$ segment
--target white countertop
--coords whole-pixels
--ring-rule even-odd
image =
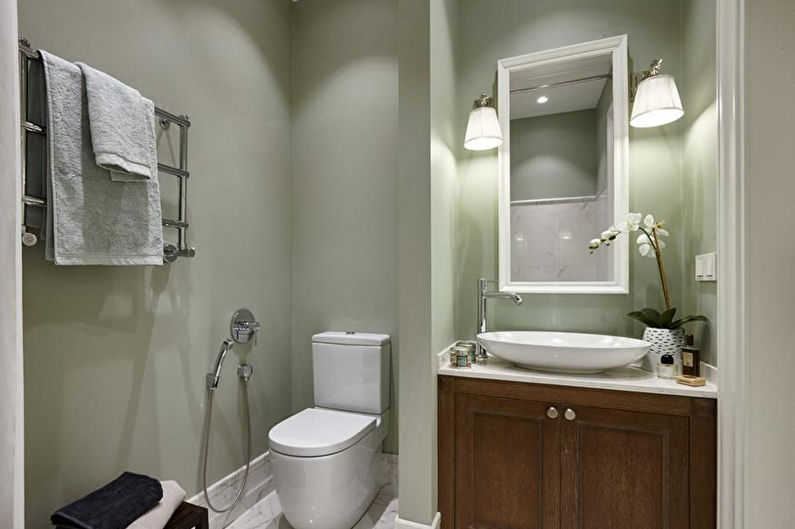
[[[625,367],[606,371],[602,373],[589,375],[548,373],[521,368],[491,355],[487,363],[475,365],[469,368],[458,368],[450,367],[448,362],[440,361],[438,375],[555,385],[647,393],[717,399],[717,387],[714,383],[707,381],[706,385],[701,387],[692,387],[680,384],[672,380],[659,378],[655,375],[636,367]]]

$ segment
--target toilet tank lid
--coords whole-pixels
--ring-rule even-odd
[[[313,336],[313,343],[320,343],[346,345],[382,345],[390,341],[390,336],[386,334],[368,333],[364,333],[352,331],[327,331]]]

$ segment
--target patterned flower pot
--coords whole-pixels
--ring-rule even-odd
[[[673,354],[677,373],[681,372],[682,350],[684,344],[685,332],[684,328],[672,329],[664,329],[647,327],[644,331],[642,339],[650,343],[651,345],[643,362],[643,368],[654,373],[656,373],[662,354]]]

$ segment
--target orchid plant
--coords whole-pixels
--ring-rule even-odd
[[[655,220],[654,215],[648,214],[644,217],[641,213],[629,213],[626,220],[610,227],[601,233],[600,237],[590,241],[589,248],[592,253],[603,245],[608,247],[621,233],[641,232],[636,239],[639,253],[645,257],[656,258],[665,304],[665,311],[661,313],[653,309],[649,308],[629,313],[628,316],[640,321],[650,327],[655,328],[677,329],[686,323],[694,321],[707,321],[704,316],[696,315],[674,320],[676,309],[671,307],[669,291],[662,256],[662,249],[666,247],[662,237],[668,237],[669,233],[664,227],[664,222]]]

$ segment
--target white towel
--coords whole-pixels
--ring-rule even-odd
[[[48,160],[47,169],[47,185],[48,207],[46,252],[47,258],[60,265],[163,265],[162,218],[158,177],[154,177],[141,183],[112,182],[108,171],[98,166],[92,151],[85,91],[81,70],[74,64],[41,50],[46,79]],[[153,143],[149,149],[157,149]]]
[[[126,182],[142,182],[153,177],[153,170],[157,168],[156,151],[152,152],[151,146],[155,144],[155,120],[154,105],[152,101],[142,96],[138,91],[107,74],[82,63],[76,62],[84,75],[92,146],[97,165],[110,171],[112,180]]]
[[[163,529],[166,525],[173,514],[185,497],[185,492],[176,481],[161,481],[161,485],[163,490],[163,496],[159,504],[127,526],[127,529]]]

